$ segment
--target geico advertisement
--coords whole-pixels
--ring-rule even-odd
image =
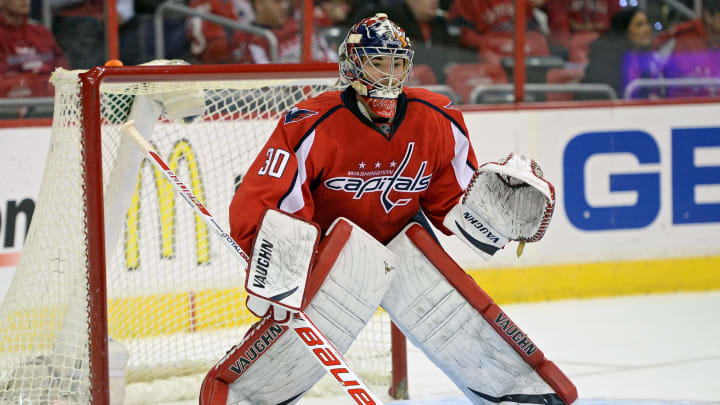
[[[549,180],[555,185],[557,198],[553,220],[543,240],[526,246],[524,256],[516,258],[514,242],[487,262],[477,257],[454,238],[442,238],[451,254],[466,268],[524,266],[680,257],[700,257],[720,254],[716,236],[720,234],[720,119],[712,118],[719,104],[577,109],[524,110],[495,112],[465,112],[465,118],[479,163],[499,159],[511,152],[523,153],[537,160]],[[3,178],[0,234],[3,243],[0,258],[4,266],[0,272],[1,288],[7,288],[34,207],[49,142],[50,128],[0,129],[0,162]],[[119,242],[127,271],[133,271],[144,249],[155,249],[168,267],[186,248],[198,263],[206,259],[207,245],[221,246],[201,223],[188,219],[194,236],[187,246],[180,246],[169,228],[140,225],[131,221],[124,225],[125,240]],[[219,180],[204,178],[214,163],[202,159],[217,159],[217,154],[194,153],[192,162],[185,160],[189,167],[181,171],[181,175],[197,174],[185,182],[209,193],[208,184]],[[201,138],[190,137],[161,152],[171,161],[200,149],[191,143]],[[143,194],[141,206],[156,207],[162,203],[165,194],[159,191],[170,186],[156,180],[156,191]],[[218,208],[214,214],[226,222],[226,208],[233,191],[229,189],[220,192],[211,203]],[[179,223],[189,210],[177,207],[174,211]],[[153,179],[155,175],[146,163],[144,178]],[[143,230],[150,229],[157,234],[143,240]],[[232,187],[234,178],[230,178],[220,181]],[[162,211],[150,210],[156,218]],[[127,208],[137,209],[136,201]]]
[[[557,204],[551,225],[543,240],[527,246],[521,259],[517,259],[513,249],[506,249],[490,262],[485,263],[457,250],[466,266],[486,267],[649,259],[656,258],[717,256],[720,252],[717,239],[720,234],[720,119],[717,114],[718,104],[687,105],[556,110],[523,110],[502,112],[466,113],[465,118],[479,162],[497,160],[511,151],[517,151],[536,159],[557,191]]]

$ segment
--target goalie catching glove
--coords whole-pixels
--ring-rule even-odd
[[[268,209],[259,224],[252,251],[252,255],[246,281],[246,290],[248,294],[246,306],[258,318],[273,318],[276,322],[285,323],[290,320],[292,312],[302,310],[303,301],[307,279],[317,246],[320,233],[319,226],[276,210]]]
[[[452,208],[445,218],[443,224],[487,260],[510,240],[525,242],[536,242],[542,238],[549,224],[555,206],[555,194],[553,185],[543,178],[543,172],[535,161],[524,156],[511,153],[505,158],[497,162],[489,162],[479,167],[466,191],[461,203]]]

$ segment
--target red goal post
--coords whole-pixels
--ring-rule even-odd
[[[204,374],[233,344],[238,342],[253,319],[244,307],[243,279],[232,256],[212,238],[184,204],[175,202],[175,195],[132,146],[124,145],[118,126],[130,118],[204,203],[227,225],[227,208],[235,188],[285,110],[303,99],[337,87],[337,64],[311,64],[281,65],[169,65],[126,67],[98,67],[86,72],[55,72],[56,99],[51,146],[37,207],[15,277],[0,312],[0,340],[10,342],[0,349],[0,366],[9,372],[0,381],[0,400],[32,400],[61,399],[69,403],[109,403],[111,372],[107,336],[126,346],[131,356],[125,373],[128,395],[148,395],[140,387],[166,380],[181,380],[181,386],[197,385]],[[348,360],[362,377],[379,393],[388,390],[394,398],[407,396],[405,340],[380,310],[348,353]],[[203,113],[191,121],[179,121],[162,112],[157,101],[165,96],[189,105],[202,99]],[[319,383],[318,395],[333,385]],[[48,382],[48,373],[58,381]]]

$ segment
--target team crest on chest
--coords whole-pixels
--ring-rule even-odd
[[[298,122],[306,118],[314,116],[318,114],[318,112],[310,110],[305,109],[301,109],[297,107],[292,107],[286,114],[284,120],[284,126],[291,123]]]
[[[426,174],[427,161],[423,161],[415,174],[406,174],[405,170],[410,163],[416,143],[412,142],[408,144],[405,155],[400,163],[394,165],[395,170],[379,170],[377,175],[368,178],[349,176],[334,177],[324,181],[325,187],[331,190],[353,193],[352,199],[359,199],[369,193],[380,192],[379,199],[386,213],[390,212],[394,207],[407,205],[413,198],[403,198],[391,199],[389,195],[391,191],[407,193],[418,193],[426,190],[429,186],[432,173]],[[354,174],[352,171],[347,174]]]

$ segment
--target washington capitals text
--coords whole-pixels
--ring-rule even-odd
[[[422,161],[416,174],[412,177],[402,176],[403,172],[407,166],[412,156],[414,148],[414,143],[410,142],[408,146],[405,156],[395,172],[387,176],[376,176],[365,179],[356,177],[334,177],[325,181],[324,184],[328,189],[353,193],[353,199],[361,199],[365,193],[378,192],[382,192],[380,198],[382,204],[386,212],[390,212],[395,206],[402,206],[407,204],[412,200],[408,198],[399,199],[395,201],[390,200],[388,195],[390,191],[407,192],[420,192],[426,190],[429,186],[432,173],[425,175],[424,172],[427,165],[427,161]]]

